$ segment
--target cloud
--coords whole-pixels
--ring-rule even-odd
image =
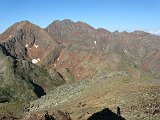
[[[160,35],[160,30],[155,30],[157,31],[150,31],[148,32],[154,35]]]

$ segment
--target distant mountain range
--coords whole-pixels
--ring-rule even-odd
[[[158,31],[150,31],[148,32],[154,35],[160,35],[160,31],[156,30]]]
[[[86,23],[80,21],[78,22],[74,22],[68,19],[61,21],[55,21],[43,29],[38,26],[27,21],[18,22],[7,29],[4,33],[0,34],[0,102],[2,103],[28,100],[27,101],[34,100],[53,91],[60,85],[73,83],[79,80],[100,80],[112,78],[116,76],[129,77],[133,79],[137,79],[150,77],[154,79],[160,79],[160,36],[154,35],[143,31],[125,32],[111,32],[105,29],[101,28],[96,29]]]

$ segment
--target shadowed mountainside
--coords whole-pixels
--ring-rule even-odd
[[[55,60],[59,53],[58,52],[61,48],[62,47],[58,45],[58,43],[53,40],[44,30],[37,26],[27,21],[24,21],[16,23],[14,25],[9,28],[3,33],[0,36],[0,64],[1,68],[0,73],[0,79],[1,83],[0,85],[1,93],[0,91],[1,97],[1,102],[6,102],[26,100],[32,100],[43,95],[49,91],[54,89],[65,82],[61,75],[55,70],[52,70],[48,71],[45,67],[41,67],[49,64],[51,60]],[[54,54],[54,51],[58,51],[57,52],[57,54]]]

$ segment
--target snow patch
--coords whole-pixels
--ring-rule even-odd
[[[39,61],[36,59],[32,59],[32,63],[35,64]]]
[[[28,44],[26,44],[25,47],[28,47]]]
[[[11,35],[10,35],[9,38],[13,36]]]
[[[94,41],[94,45],[95,44],[98,42]]]
[[[127,53],[127,49],[126,50],[125,48],[124,53]]]
[[[35,64],[39,62],[40,60],[40,58],[36,59],[32,59],[32,63]]]
[[[40,58],[38,58],[37,61],[40,61]]]
[[[142,38],[140,37],[139,37],[140,39]]]
[[[40,46],[35,44],[34,43],[34,47],[37,48]]]

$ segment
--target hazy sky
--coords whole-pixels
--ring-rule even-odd
[[[29,21],[38,25],[41,27],[45,27],[52,22],[56,20],[70,19],[74,21],[82,21],[87,23],[96,28],[101,27],[111,31],[119,30],[121,31],[125,30],[129,31],[138,30],[136,29],[148,31],[153,30],[153,31],[160,30],[160,0],[0,0],[0,33],[10,26],[16,22],[24,20],[29,20]]]

